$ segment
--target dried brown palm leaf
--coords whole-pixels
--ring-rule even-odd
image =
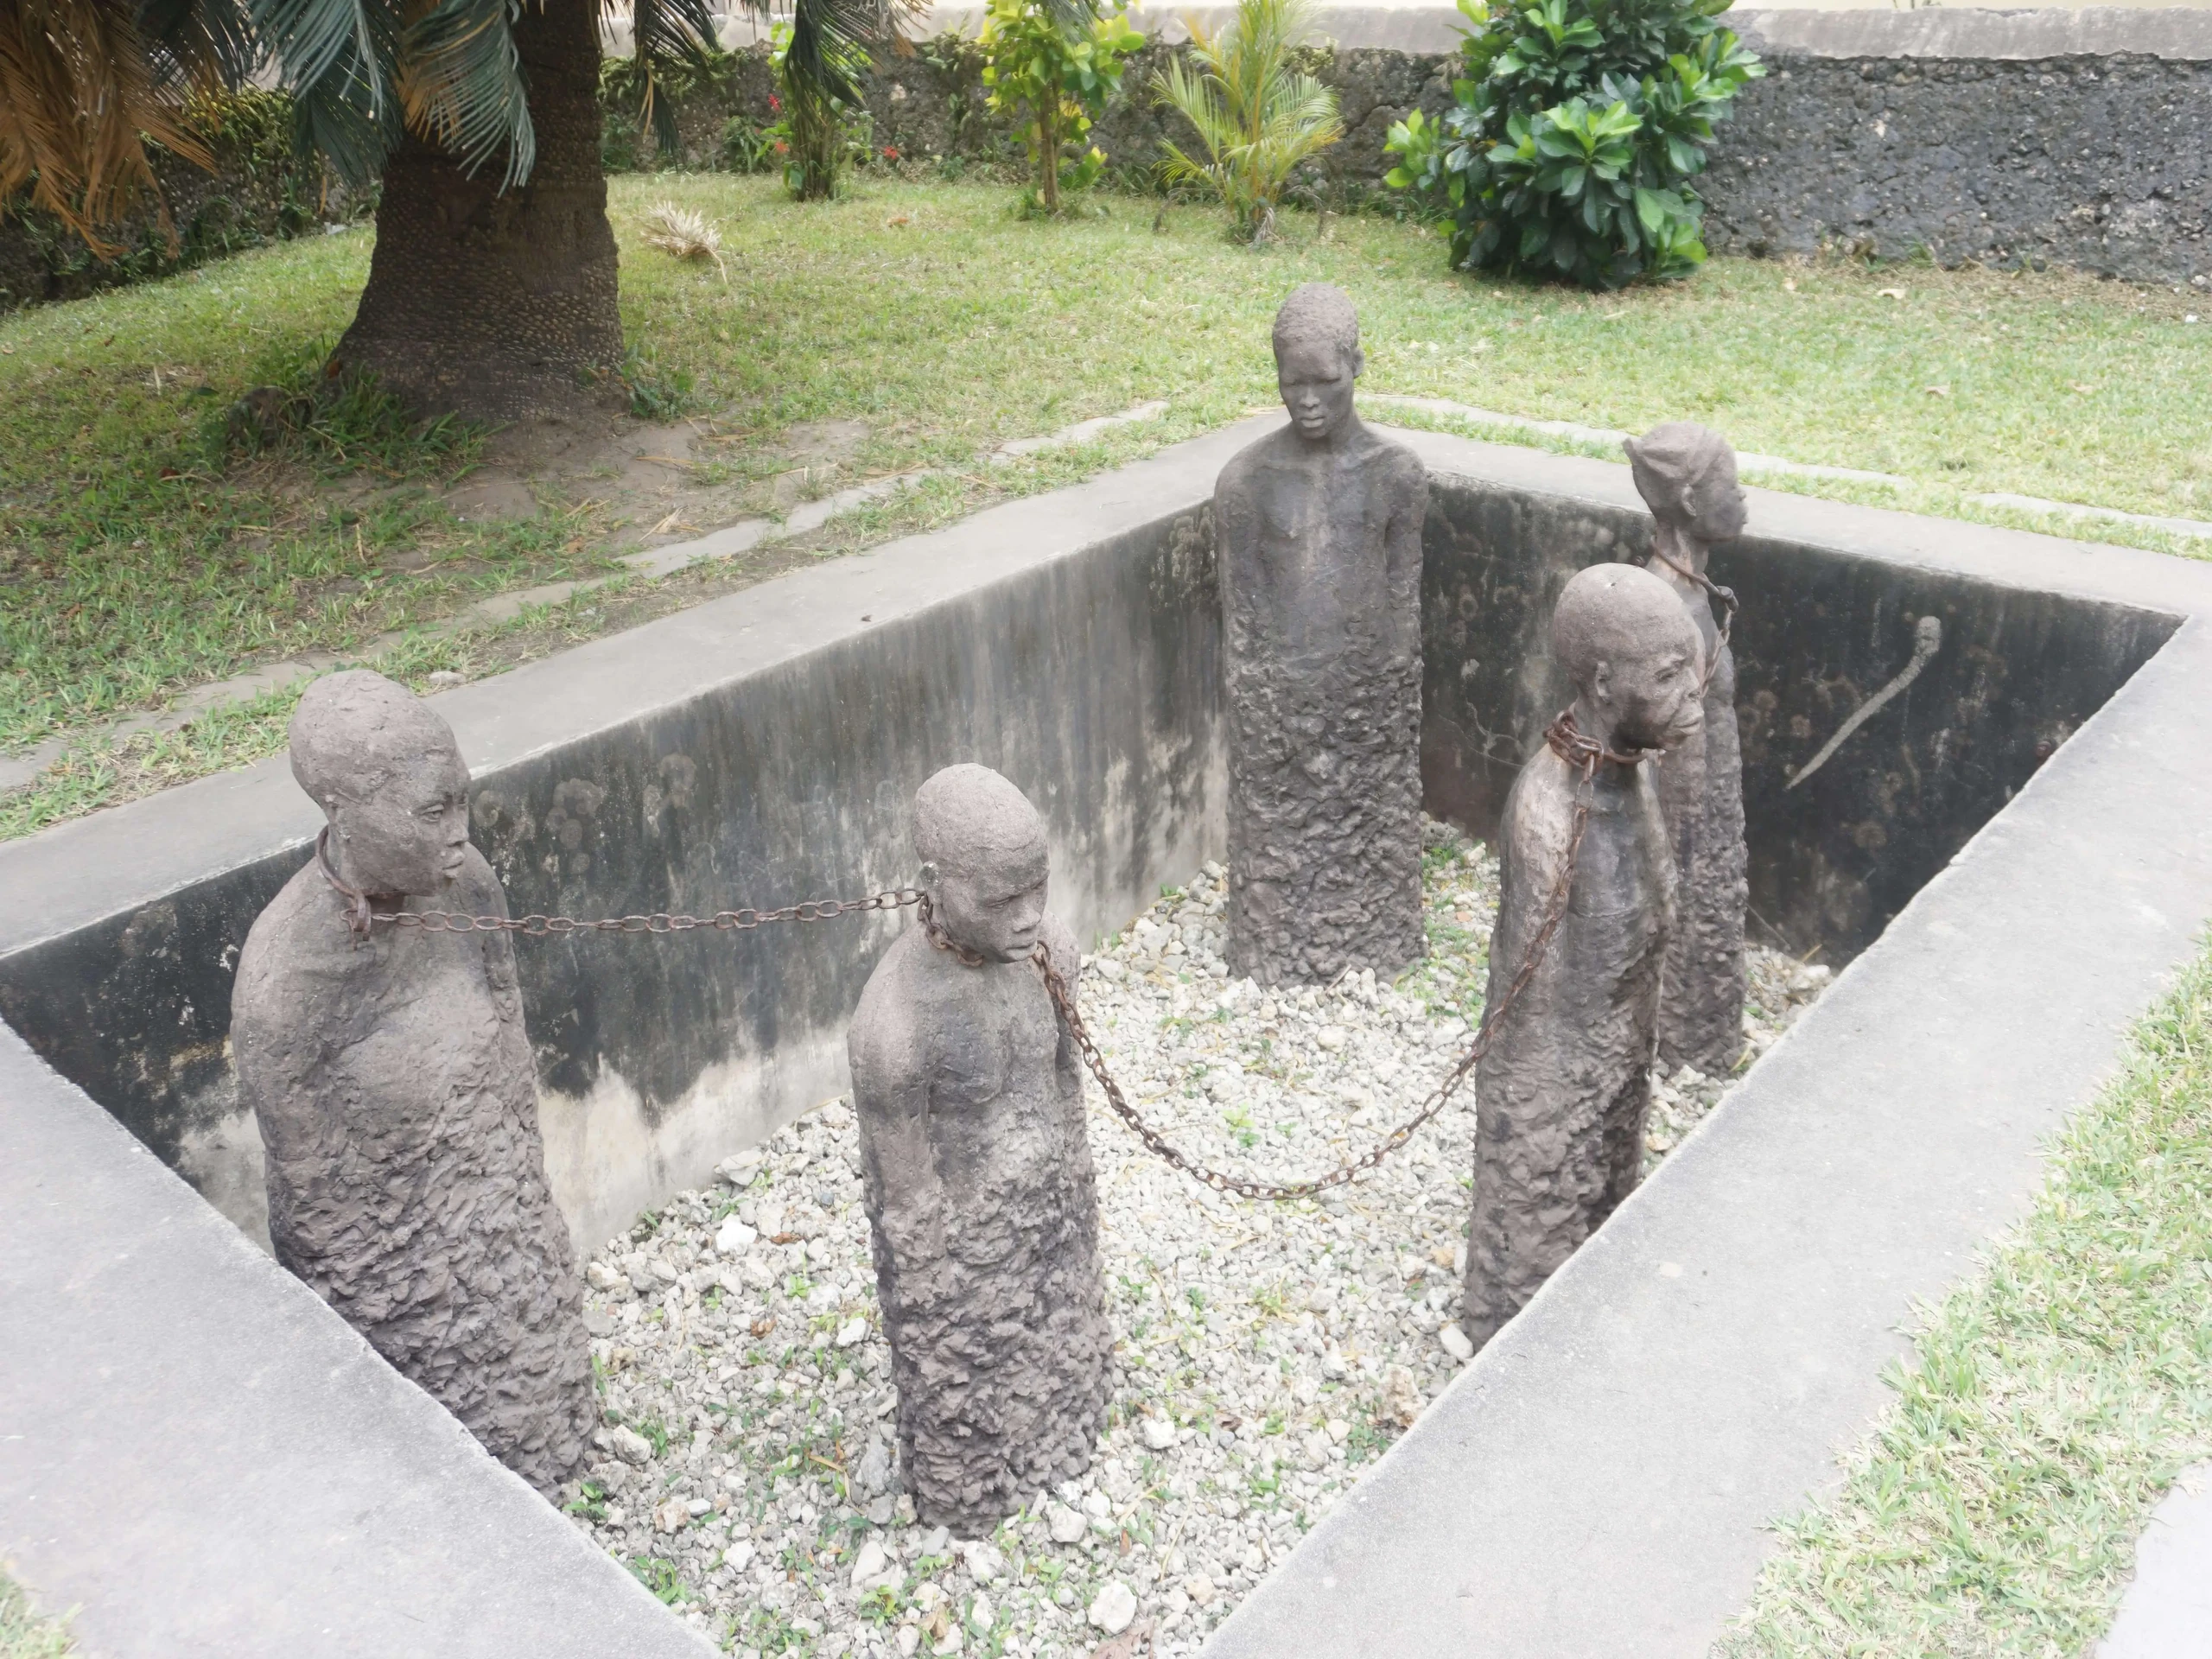
[[[157,74],[135,26],[128,0],[0,0],[0,202],[30,184],[30,201],[63,220],[103,257],[119,251],[100,232],[117,224],[141,196],[151,196],[174,250],[176,240],[144,149],[149,139],[198,164],[212,168],[213,159],[194,130],[186,111],[189,83]]]

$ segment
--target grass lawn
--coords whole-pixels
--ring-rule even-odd
[[[1898,1396],[1832,1503],[1789,1522],[1750,1607],[1717,1652],[1733,1659],[1760,1656],[2085,1656],[2111,1622],[2145,1522],[2179,1470],[2212,1455],[2212,955],[2141,1023],[2119,1076],[2059,1139],[2042,1194],[2027,1220],[1992,1252],[1985,1270],[1926,1313],[1913,1365],[1892,1379]]]
[[[1213,213],[1103,196],[1105,215],[1050,225],[1014,219],[1007,189],[866,178],[839,204],[796,207],[764,179],[670,175],[613,181],[633,383],[657,420],[689,419],[714,448],[692,478],[722,489],[734,513],[788,505],[794,423],[865,422],[856,448],[804,477],[804,494],[922,466],[961,474],[847,520],[784,558],[835,551],[957,517],[1001,494],[1055,485],[1273,403],[1268,324],[1283,293],[1305,279],[1342,283],[1362,308],[1371,391],[1433,395],[1529,416],[1637,429],[1674,416],[1707,420],[1747,449],[1904,475],[1906,491],[1808,482],[1804,489],[1985,518],[1962,495],[2002,490],[2158,513],[2212,517],[2212,327],[2183,318],[2211,298],[2075,277],[1717,260],[1689,283],[1597,297],[1449,274],[1438,240],[1408,225],[1292,217],[1287,238],[1257,254],[1228,243]],[[414,434],[355,408],[269,457],[226,455],[223,414],[257,383],[301,385],[350,316],[372,245],[364,229],[261,251],[165,282],[0,319],[0,754],[67,734],[73,748],[32,787],[0,799],[0,838],[276,748],[293,695],[278,694],[174,736],[105,741],[107,722],[251,664],[313,649],[346,654],[492,592],[605,570],[619,519],[588,480],[572,480],[531,521],[457,516],[443,499],[488,453],[477,434]],[[474,675],[782,568],[773,563],[606,590],[563,610],[404,648],[388,671]],[[704,209],[725,231],[730,279],[639,245],[639,215],[663,197]],[[1156,397],[1171,404],[1163,419],[976,477],[990,447]]]
[[[3,1573],[0,1573],[0,1659],[68,1659],[75,1650],[61,1626],[41,1618],[33,1612],[18,1587]]]

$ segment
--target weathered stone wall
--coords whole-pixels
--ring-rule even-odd
[[[1994,13],[1924,11],[1746,14],[1745,33],[1773,68],[1741,97],[1700,190],[1708,201],[1707,242],[1714,251],[1765,255],[1833,249],[1900,258],[1924,251],[1941,264],[2056,264],[2146,280],[2212,279],[2212,17],[2199,12]]]
[[[154,175],[178,241],[173,249],[155,202],[143,201],[111,236],[121,254],[102,259],[73,232],[19,197],[0,212],[0,314],[34,304],[78,298],[106,288],[155,279],[212,259],[362,216],[373,203],[349,193],[316,162],[299,159],[292,150],[290,101],[277,92],[250,92],[217,102],[208,140],[217,165],[210,172],[156,146],[150,149]]]
[[[2212,12],[2107,9],[2078,11],[1739,12],[1732,19],[1772,72],[1742,94],[1701,183],[1712,249],[1759,256],[1835,250],[1899,258],[1926,253],[1942,264],[2059,264],[2141,280],[2212,280]],[[1448,28],[1421,13],[1389,9],[1367,30],[1356,12],[1333,13],[1338,47],[1308,53],[1308,67],[1338,92],[1347,134],[1313,168],[1307,184],[1321,203],[1342,210],[1379,191],[1388,127],[1416,106],[1434,116],[1446,107],[1456,60]],[[975,42],[942,34],[909,56],[887,60],[869,92],[874,143],[911,162],[948,156],[995,165],[1019,162],[1019,145],[986,105]],[[1183,122],[1158,105],[1152,79],[1183,30],[1166,22],[1127,69],[1123,91],[1092,134],[1123,186],[1145,186],[1164,138],[1182,134]],[[685,165],[713,165],[728,116],[767,122],[768,71],[758,48],[737,54],[729,91],[685,105]]]

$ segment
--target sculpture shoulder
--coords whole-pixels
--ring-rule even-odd
[[[1509,794],[1500,825],[1499,842],[1502,861],[1513,880],[1548,890],[1564,865],[1573,819],[1573,779],[1548,749],[1540,749],[1523,767]]]
[[[1428,492],[1428,477],[1426,466],[1410,448],[1392,439],[1384,438],[1380,441],[1378,462],[1401,487],[1425,500]]]
[[[233,1007],[252,1003],[276,982],[343,969],[353,941],[343,925],[341,912],[312,860],[289,880],[256,919],[241,950],[233,982]]]
[[[925,1003],[931,999],[925,981],[931,947],[918,927],[911,927],[896,939],[879,961],[862,993],[848,1028],[848,1053],[856,1090],[861,1094],[895,1087],[920,1071],[927,1020]]]
[[[1294,459],[1287,448],[1290,429],[1286,425],[1259,438],[1236,453],[1224,467],[1217,479],[1216,499],[1247,496],[1253,488],[1255,475]]]

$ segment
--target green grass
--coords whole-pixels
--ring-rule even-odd
[[[0,1572],[0,1659],[69,1659],[75,1650],[62,1624],[41,1618],[32,1611],[18,1586]]]
[[[1713,422],[1745,448],[1904,475],[1904,493],[1808,483],[1795,487],[2005,521],[1961,497],[1997,489],[2164,514],[2212,515],[2212,327],[2181,320],[2209,298],[2067,276],[1717,260],[1688,284],[1598,297],[1452,275],[1434,237],[1384,219],[1290,220],[1287,238],[1256,253],[1230,244],[1214,213],[1133,199],[1100,196],[1106,215],[1043,225],[1011,217],[1007,189],[866,178],[838,204],[790,205],[770,181],[708,175],[616,178],[611,186],[634,380],[662,414],[696,418],[721,439],[704,475],[766,508],[782,433],[794,422],[861,418],[871,435],[836,480],[929,466],[955,473],[911,500],[861,513],[817,544],[829,552],[952,518],[1001,493],[1052,486],[1273,404],[1268,321],[1283,293],[1306,279],[1341,283],[1362,308],[1370,390],[1440,396],[1521,415],[1635,429],[1676,416]],[[438,498],[480,460],[478,435],[411,432],[372,407],[350,410],[275,457],[226,456],[222,416],[254,384],[305,385],[320,352],[347,323],[372,245],[368,231],[283,244],[172,279],[0,320],[0,753],[60,734],[85,737],[58,774],[0,814],[4,836],[265,751],[275,737],[185,734],[152,766],[88,737],[111,719],[251,664],[309,649],[359,654],[390,632],[450,613],[481,594],[607,569],[608,521],[588,488],[537,522],[459,523]],[[724,229],[731,280],[639,245],[639,217],[663,197],[704,209]],[[990,447],[1154,397],[1171,402],[1165,419],[977,477]],[[467,666],[490,671],[528,652],[480,639]],[[578,632],[575,620],[534,618],[494,635]],[[2139,531],[2093,533],[2162,545]]]
[[[2027,1219],[1993,1251],[1985,1270],[1926,1313],[1912,1364],[1891,1378],[1897,1396],[1834,1501],[1785,1524],[1783,1550],[1764,1570],[1751,1604],[1719,1652],[1727,1656],[2084,1656],[2109,1625],[2147,1516],[2180,1469],[2212,1455],[2212,956],[2206,957],[2139,1026],[2117,1077],[2059,1138],[2044,1187]]]

